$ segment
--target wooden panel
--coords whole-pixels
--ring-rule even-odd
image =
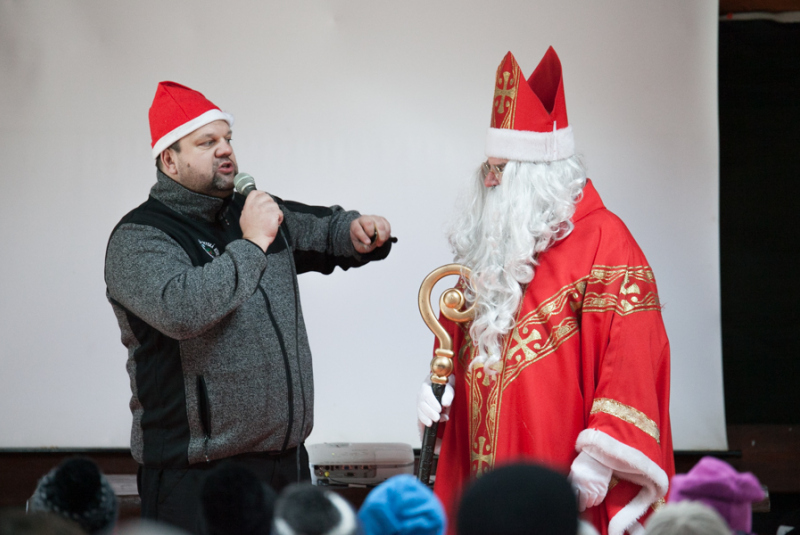
[[[753,472],[762,484],[767,486],[771,493],[800,493],[800,426],[766,425],[728,425],[729,448],[741,451],[741,458],[728,460],[737,470]]]
[[[800,11],[800,0],[720,0],[720,14],[747,12],[771,12]]]
[[[65,459],[79,455],[87,457],[95,461],[103,472],[107,474],[136,474],[138,466],[132,457],[128,449],[112,450],[67,451],[63,450],[43,451],[8,451],[0,452],[0,508],[7,507],[22,507],[35,489],[39,479]]]
[[[712,452],[708,453],[727,462],[740,471],[752,472],[762,484],[769,488],[770,493],[800,493],[800,426],[770,425],[727,425],[729,452]],[[676,452],[675,458],[676,466],[676,473],[687,473],[705,453],[695,452],[688,453]]]

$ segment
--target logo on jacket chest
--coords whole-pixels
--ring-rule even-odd
[[[204,251],[213,258],[219,257],[220,253],[215,244],[201,240],[198,241]]]

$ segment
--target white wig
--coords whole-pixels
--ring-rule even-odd
[[[449,240],[457,261],[473,270],[467,290],[467,300],[476,303],[476,314],[469,333],[479,350],[472,364],[482,363],[490,375],[495,373],[491,367],[500,360],[503,338],[514,326],[524,286],[533,280],[538,256],[558,240],[565,238],[574,229],[571,219],[586,180],[586,174],[579,156],[547,163],[509,161],[506,165],[500,186],[492,188],[485,187],[480,167],[476,172],[471,193],[463,210],[458,213],[449,232]]]

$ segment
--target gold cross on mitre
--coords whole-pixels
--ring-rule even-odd
[[[510,107],[517,94],[516,82],[509,71],[504,71],[502,74],[502,78],[498,76],[497,85],[494,94],[494,98],[497,99],[496,106],[497,113],[502,114],[506,112],[506,109]],[[511,100],[505,101],[506,97]]]

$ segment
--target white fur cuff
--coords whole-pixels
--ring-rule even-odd
[[[617,440],[604,432],[594,429],[586,429],[579,434],[576,444],[576,451],[587,453],[603,464],[611,468],[619,479],[630,481],[642,487],[637,496],[617,513],[609,522],[609,535],[621,535],[626,531],[636,531],[634,524],[656,500],[666,495],[668,490],[669,480],[665,471],[642,452]]]

